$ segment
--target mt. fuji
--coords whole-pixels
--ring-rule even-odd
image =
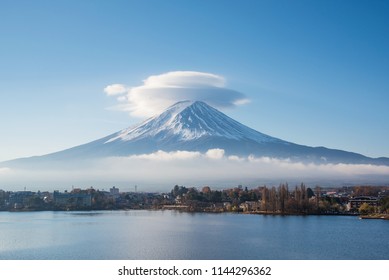
[[[98,140],[62,151],[38,157],[14,160],[7,163],[30,162],[43,162],[53,160],[57,161],[76,160],[146,154],[156,152],[161,150],[166,152],[179,151],[188,151],[205,152],[211,149],[223,149],[226,155],[266,157],[285,159],[292,161],[308,163],[341,163],[389,165],[389,158],[371,158],[355,153],[321,147],[312,147],[295,144],[256,131],[236,121],[203,102],[199,101],[183,101],[175,104],[162,113],[147,120],[136,126],[128,128]]]
[[[181,101],[170,107],[163,113],[147,120],[138,126],[124,130],[114,135],[103,144],[109,146],[125,145],[125,143],[133,145],[139,143],[144,147],[134,152],[136,153],[146,153],[153,152],[157,150],[172,151],[178,150],[199,151],[203,152],[209,149],[217,148],[224,149],[228,154],[246,155],[254,153],[254,144],[275,143],[287,143],[283,141],[258,132],[243,125],[203,102],[197,101]]]

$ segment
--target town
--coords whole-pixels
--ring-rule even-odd
[[[287,183],[274,187],[261,186],[253,188],[244,187],[240,185],[233,188],[218,190],[213,190],[208,186],[198,188],[175,185],[169,193],[158,193],[136,192],[120,192],[118,188],[112,187],[107,191],[95,189],[92,187],[84,189],[73,187],[71,191],[38,192],[26,191],[8,191],[0,190],[0,211],[78,211],[101,210],[158,209],[194,212],[231,212],[257,214],[288,215],[359,215],[363,218],[376,218],[389,219],[389,186],[348,186],[337,188],[308,187],[303,184],[290,188]]]

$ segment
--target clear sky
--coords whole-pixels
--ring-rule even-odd
[[[224,78],[227,87],[245,95],[250,102],[223,111],[233,118],[259,131],[288,141],[311,146],[323,146],[357,152],[374,157],[389,155],[389,1],[269,1],[251,0],[228,1],[222,0],[148,1],[114,0],[107,1],[89,0],[37,1],[0,0],[0,161],[21,157],[45,154],[89,142],[142,121],[126,112],[112,109],[117,105],[117,100],[103,91],[106,86],[117,83],[132,87],[141,86],[147,77],[174,71],[191,71],[211,73]]]

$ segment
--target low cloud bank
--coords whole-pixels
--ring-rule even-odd
[[[374,179],[381,181],[389,182],[389,166],[380,166],[364,164],[310,164],[298,162],[293,162],[288,159],[281,159],[265,157],[253,157],[226,156],[223,149],[211,149],[204,153],[187,151],[179,151],[171,152],[159,151],[149,154],[134,155],[126,157],[112,157],[88,162],[88,164],[78,165],[73,161],[71,166],[57,166],[38,171],[10,169],[0,168],[0,179],[3,183],[21,186],[38,186],[50,189],[73,186],[96,186],[102,188],[107,188],[113,185],[124,187],[133,185],[144,186],[144,191],[169,191],[172,186],[179,184],[190,186],[215,185],[222,187],[228,187],[238,183],[245,184],[261,185],[271,180],[275,182],[284,182],[289,180],[304,181],[332,181],[337,180],[352,183],[358,183],[364,180],[374,183]],[[1,189],[7,186],[0,186]]]
[[[4,168],[0,168],[0,175],[9,174],[11,171],[11,169],[6,167]]]
[[[284,159],[265,157],[256,157],[251,155],[247,157],[241,157],[234,155],[226,156],[224,149],[211,149],[204,153],[188,151],[176,151],[172,152],[158,151],[154,153],[137,155],[126,157],[108,159],[108,161],[117,161],[126,162],[129,164],[133,161],[147,162],[152,164],[151,160],[157,162],[162,161],[171,161],[180,160],[180,164],[186,164],[191,165],[199,163],[208,163],[213,165],[213,167],[218,168],[230,166],[235,167],[237,171],[247,173],[253,171],[260,173],[264,171],[269,172],[272,174],[292,173],[297,172],[301,175],[305,172],[308,174],[329,174],[358,175],[374,174],[381,175],[385,175],[389,174],[389,166],[365,164],[348,164],[340,163],[334,164],[330,163],[322,164],[295,162],[288,159]],[[210,159],[215,160],[215,162],[205,161]],[[197,168],[201,168],[200,164]]]

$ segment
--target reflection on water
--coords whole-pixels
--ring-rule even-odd
[[[331,216],[270,216],[225,214],[183,213],[172,211],[147,211],[140,210],[136,211],[49,212],[32,212],[16,213],[0,212],[0,259],[389,259],[389,243],[385,241],[389,232],[389,222],[378,220],[359,220],[355,217]]]
[[[68,214],[68,215],[77,216],[91,216],[104,215],[105,213],[101,211],[91,211],[75,212],[72,211],[68,212],[62,212]]]

